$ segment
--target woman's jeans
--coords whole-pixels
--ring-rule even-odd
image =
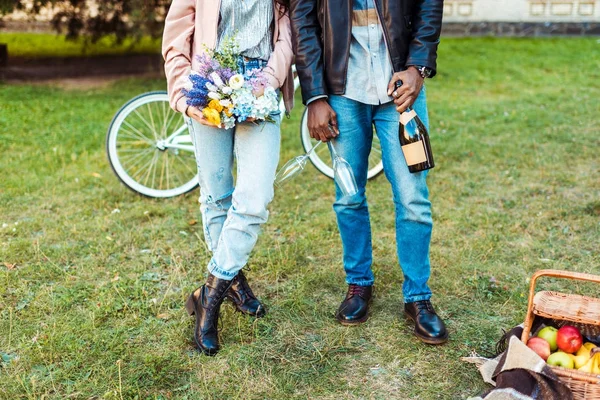
[[[329,103],[336,113],[340,133],[339,137],[332,142],[338,154],[347,160],[353,170],[359,190],[357,194],[352,196],[343,196],[336,184],[336,199],[334,206],[343,246],[343,259],[347,283],[362,286],[373,285],[371,228],[365,190],[367,180],[368,160],[373,138],[373,125],[380,141],[385,175],[391,184],[395,209],[397,253],[404,276],[403,289],[404,302],[408,303],[420,300],[428,300],[431,296],[431,291],[427,284],[430,274],[429,248],[432,229],[431,207],[426,180],[427,171],[413,174],[409,172],[400,146],[398,133],[399,115],[393,102],[375,106],[364,104],[338,95],[329,95]],[[413,107],[425,125],[429,127],[425,92],[423,88]]]
[[[226,130],[202,125],[192,119],[188,119],[189,128],[195,148],[201,194],[199,201],[206,244],[212,253],[212,258],[208,265],[209,272],[221,279],[231,280],[245,266],[258,237],[261,225],[267,221],[269,215],[267,208],[274,195],[273,185],[279,158],[280,134],[280,115],[271,115],[276,122],[248,123],[238,124],[235,128]],[[255,59],[243,64],[248,68],[257,68]],[[233,174],[234,156],[237,164],[235,188]]]

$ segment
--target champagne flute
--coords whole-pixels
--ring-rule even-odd
[[[343,195],[346,196],[351,196],[358,193],[358,189],[354,175],[349,164],[345,159],[338,155],[331,140],[328,145],[332,154],[334,174],[334,178]]]
[[[275,185],[279,187],[298,175],[303,171],[306,164],[311,153],[323,142],[319,141],[305,154],[294,158],[288,161],[277,173],[275,179]]]

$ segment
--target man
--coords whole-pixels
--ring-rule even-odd
[[[440,344],[447,341],[448,335],[445,325],[430,303],[431,291],[427,284],[430,276],[429,248],[432,226],[431,211],[425,172],[410,174],[398,138],[399,115],[411,106],[428,127],[427,108],[423,80],[436,74],[436,62],[443,10],[443,0],[290,0],[293,40],[296,56],[296,65],[301,84],[303,101],[308,107],[308,127],[313,138],[323,141],[331,141],[338,154],[348,161],[354,173],[359,190],[356,195],[344,196],[337,185],[334,207],[343,246],[343,260],[348,291],[336,314],[337,321],[345,325],[357,325],[367,320],[369,303],[373,292],[372,254],[370,220],[365,193],[368,165],[374,127],[380,140],[385,174],[392,186],[396,220],[397,253],[404,276],[403,290],[405,314],[415,322],[415,335],[426,344]],[[397,80],[403,84],[398,88],[394,87]]]

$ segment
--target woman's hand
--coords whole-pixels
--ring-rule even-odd
[[[200,111],[197,107],[191,106],[187,107],[186,115],[189,117],[195,120],[199,123],[206,126],[213,127],[219,127],[219,126],[212,123],[207,120],[204,116],[201,110]]]
[[[257,98],[258,98],[263,95],[264,95],[265,87],[265,85],[259,84],[255,90],[253,90],[253,95]]]

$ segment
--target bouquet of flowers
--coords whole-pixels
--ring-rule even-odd
[[[228,129],[249,119],[256,121],[273,121],[269,114],[279,109],[278,95],[274,88],[267,86],[267,79],[265,73],[260,69],[253,69],[242,73],[238,65],[239,56],[234,38],[230,38],[223,45],[221,51],[206,49],[205,53],[197,57],[199,64],[198,71],[192,71],[189,78],[191,83],[182,92],[187,98],[187,104],[199,108],[207,120],[221,128]]]

